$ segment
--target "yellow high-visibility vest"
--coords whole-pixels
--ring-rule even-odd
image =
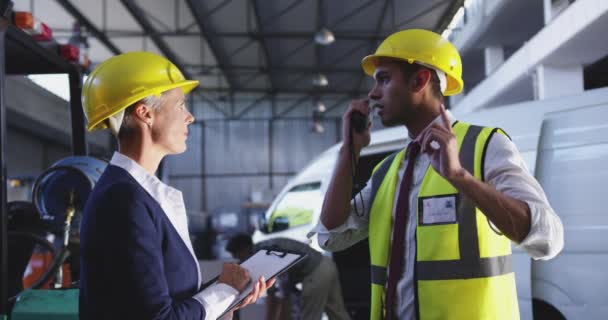
[[[484,214],[466,196],[462,194],[429,165],[423,180],[416,203],[410,205],[417,205],[416,246],[416,257],[414,277],[416,311],[419,320],[440,319],[468,320],[473,319],[519,319],[519,312],[514,273],[512,269],[510,240],[495,229]],[[369,240],[371,264],[372,299],[370,320],[383,320],[386,311],[384,307],[387,270],[390,254],[392,222],[392,209],[397,190],[398,170],[404,156],[405,149],[386,158],[374,170],[372,177],[372,201],[369,226]],[[497,132],[507,135],[502,130],[475,126],[457,121],[452,127],[457,138],[461,165],[478,179],[484,181],[483,162],[490,137]]]

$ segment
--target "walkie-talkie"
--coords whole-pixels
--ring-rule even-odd
[[[356,169],[358,164],[356,155],[354,153],[352,145],[352,131],[351,132],[351,156],[353,168],[352,177],[353,184],[353,188],[351,191],[351,197],[355,200],[354,205],[355,213],[360,216],[364,213],[362,212],[360,213],[355,198],[365,186],[365,183],[361,184],[356,183]],[[351,130],[355,131],[356,133],[361,134],[367,130],[369,122],[369,117],[358,111],[353,111],[351,114]]]
[[[368,117],[366,116],[362,113],[357,111],[353,111],[351,114],[351,126],[355,131],[356,132],[360,134],[364,132],[367,129],[368,125]]]
[[[351,127],[350,138],[350,143],[352,166],[352,175],[353,187],[351,191],[351,196],[353,200],[355,214],[363,217],[365,209],[362,196],[360,192],[366,185],[366,182],[361,182],[357,183],[356,179],[356,175],[358,163],[352,144],[353,143],[352,136],[352,130],[359,134],[365,133],[373,119],[375,109],[380,107],[379,101],[374,100],[369,101],[370,110],[369,114],[366,115],[358,111],[352,111],[350,122]],[[362,207],[361,213],[357,205],[356,196],[359,193]]]
[[[372,122],[373,118],[375,114],[375,110],[381,106],[377,100],[370,99],[369,102],[370,111],[368,115],[366,115],[358,111],[353,110],[351,114],[351,127],[356,132],[360,134],[364,132]]]

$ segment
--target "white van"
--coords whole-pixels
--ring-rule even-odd
[[[508,133],[520,151],[530,170],[542,185],[552,206],[563,221],[565,232],[565,247],[558,257],[549,261],[534,261],[522,250],[514,246],[513,252],[521,319],[532,319],[534,305],[534,319],[605,319],[608,312],[608,296],[604,292],[608,282],[608,210],[604,200],[608,199],[608,189],[603,184],[608,178],[608,88],[588,91],[579,95],[524,103],[466,114],[455,113],[456,118],[469,123],[501,127]],[[335,145],[320,155],[285,186],[266,213],[266,219],[271,225],[255,232],[254,242],[275,237],[288,237],[308,243],[306,235],[318,221],[325,191],[331,177],[339,145]],[[369,302],[369,287],[360,283],[369,278],[369,257],[366,240],[334,256],[339,268],[347,307],[363,315]],[[405,146],[407,133],[403,127],[380,130],[372,133],[371,145],[363,149],[356,181],[367,181],[374,166],[387,155]],[[319,248],[315,239],[310,245]],[[297,216],[293,224],[291,216]]]

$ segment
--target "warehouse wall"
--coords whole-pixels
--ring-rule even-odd
[[[6,152],[8,177],[35,177],[56,161],[71,154],[71,150],[67,147],[41,140],[40,138],[23,131],[9,127],[7,134],[7,154]]]
[[[272,115],[272,100],[268,99],[260,103],[237,119],[231,119],[210,107],[208,103],[201,101],[194,102],[192,108],[197,122],[191,126],[187,153],[168,157],[165,165],[169,183],[182,191],[189,213],[195,215],[200,212],[212,212],[221,208],[240,210],[243,203],[250,200],[252,192],[263,192],[263,201],[270,201],[291,178],[310,161],[339,140],[339,124],[336,120],[342,111],[341,107],[321,121],[325,129],[323,133],[312,133],[312,101],[305,101],[278,120],[268,120]],[[276,99],[274,105],[275,115],[280,114],[292,106],[297,99],[286,98]],[[238,114],[253,103],[257,97],[235,102],[234,114]],[[229,104],[220,104],[216,107],[229,113],[231,108]]]
[[[17,177],[34,179],[56,161],[71,154],[71,125],[69,103],[35,84],[24,76],[7,76],[6,81],[6,94],[5,98],[7,119],[6,155],[7,167],[7,174],[9,178]],[[101,157],[107,157],[111,154],[110,145],[110,135],[106,132],[97,132],[93,134],[87,134],[89,145],[89,152],[93,155]]]

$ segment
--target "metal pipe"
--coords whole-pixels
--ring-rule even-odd
[[[207,44],[213,55],[217,60],[217,62],[224,74],[229,85],[232,89],[236,88],[238,84],[236,79],[230,70],[228,69],[229,61],[226,56],[217,40],[217,39],[212,36],[213,32],[205,13],[202,8],[202,1],[186,0],[186,4],[190,10],[199,28],[202,38],[207,39]]]
[[[316,33],[314,32],[262,32],[258,31],[236,32],[218,32],[209,32],[207,35],[219,38],[248,39],[254,41],[261,38],[272,39],[313,39]],[[380,36],[364,33],[351,31],[345,32],[338,32],[333,32],[336,38],[342,40],[356,40],[360,41],[381,40],[387,37],[388,33]],[[106,36],[111,37],[129,38],[138,37],[146,37],[147,33],[139,31],[116,29],[106,30]],[[157,31],[156,34],[163,37],[204,37],[203,33],[196,31],[176,30],[174,31]],[[53,34],[55,38],[59,37],[71,36],[73,30],[68,28],[53,28]]]
[[[141,8],[134,0],[121,0],[121,2],[125,8],[144,31],[148,34],[155,44],[166,57],[168,59],[176,65],[179,70],[183,73],[185,77],[190,79],[192,77],[186,68],[182,64],[181,60],[158,33]]]
[[[8,277],[8,270],[7,221],[8,214],[7,209],[7,193],[6,189],[7,183],[7,171],[5,158],[6,150],[6,108],[4,96],[5,94],[5,61],[6,33],[8,25],[8,20],[4,16],[0,18],[0,171],[1,180],[0,193],[0,206],[1,210],[0,217],[0,319],[5,318],[8,314],[8,305],[7,307],[8,293],[7,283]],[[4,9],[7,5],[11,6],[10,1],[6,2],[4,0],[0,6],[0,9]]]
[[[263,38],[258,38],[260,46],[261,46],[267,68],[272,69],[272,61],[269,50],[268,45],[265,38],[261,37]],[[250,0],[253,8],[253,12],[257,26],[258,31],[263,31],[264,24],[261,19],[260,9],[258,3],[258,1],[254,0]],[[277,86],[276,80],[272,73],[271,75],[270,73],[269,78],[272,90],[276,90]],[[301,1],[294,2],[294,6],[303,2]]]
[[[75,67],[69,72],[70,98],[71,119],[72,133],[72,151],[74,155],[86,156],[88,153],[88,148],[86,138],[85,118],[81,100],[80,98],[82,86],[81,74]]]

